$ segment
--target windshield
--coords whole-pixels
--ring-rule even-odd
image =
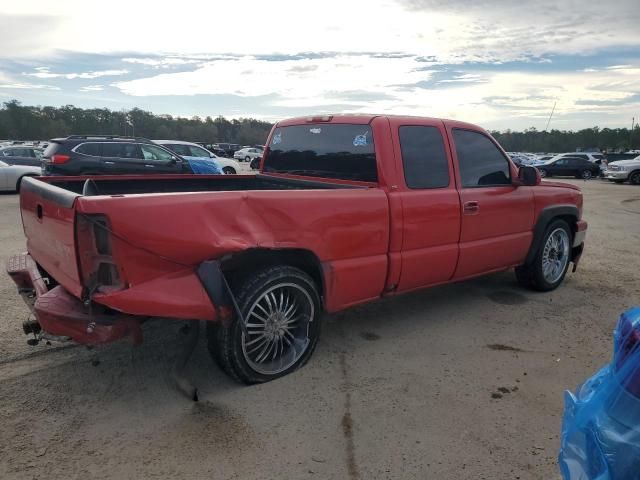
[[[372,182],[377,182],[377,167],[371,129],[368,125],[336,124],[320,124],[298,125],[278,128],[274,131],[264,163],[263,172],[293,174],[338,179]]]

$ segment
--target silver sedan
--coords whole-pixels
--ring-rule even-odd
[[[7,163],[0,161],[0,191],[19,191],[22,179],[26,176],[40,176],[42,173],[40,167],[33,166],[9,165]]]

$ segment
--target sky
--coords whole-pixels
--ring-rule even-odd
[[[630,127],[633,116],[640,121],[640,0],[596,1],[429,0],[215,1],[122,1],[65,0],[52,5],[44,0],[22,0],[0,4],[0,102],[16,99],[27,105],[102,107],[118,110],[138,107],[161,115],[251,117],[272,121],[299,115],[350,112],[387,113],[450,118],[472,122],[493,130],[544,129],[555,103],[550,128],[574,130],[589,127]]]

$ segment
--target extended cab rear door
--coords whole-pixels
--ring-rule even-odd
[[[453,276],[458,258],[458,243],[460,232],[460,202],[443,122],[439,119],[390,117],[389,119],[396,158],[396,169],[400,174],[397,179],[398,183],[389,195],[399,197],[402,205],[402,229],[401,270],[397,291],[405,291],[448,281]]]
[[[514,179],[517,175],[517,169],[502,150],[486,132],[467,125],[454,122],[446,122],[451,149],[454,156],[461,203],[460,255],[454,278],[460,279],[521,264],[526,257],[532,238],[534,207],[532,187],[516,186]]]

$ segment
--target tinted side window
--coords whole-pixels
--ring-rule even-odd
[[[181,156],[190,156],[191,154],[189,150],[187,145],[181,144],[172,144],[168,145],[164,145],[168,148],[177,154]]]
[[[449,185],[449,176],[448,161],[441,132],[436,128],[425,126],[400,126],[399,133],[405,180],[408,187],[414,189],[441,188]]]
[[[210,153],[206,150],[204,148],[193,146],[187,146],[190,153],[190,156],[198,157],[202,157],[206,158],[210,157]]]
[[[169,161],[173,159],[173,155],[167,151],[159,147],[151,145],[142,145],[141,147],[143,156],[145,160],[158,161]]]
[[[480,133],[466,130],[454,129],[453,134],[461,175],[463,187],[471,187],[495,185],[506,185],[511,184],[509,164],[507,160],[489,138]]]
[[[130,143],[117,143],[102,143],[102,156],[107,157],[112,157],[130,159],[142,159],[142,154],[140,150],[139,145]]]
[[[13,150],[11,149],[4,149],[6,150],[2,150],[2,155],[5,156],[13,156]]]
[[[77,152],[85,155],[96,156],[100,156],[101,154],[100,143],[86,143],[78,146],[75,150]]]

